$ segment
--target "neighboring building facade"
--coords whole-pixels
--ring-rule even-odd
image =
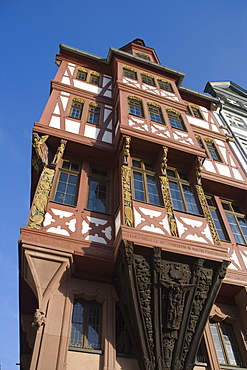
[[[246,174],[247,174],[247,91],[231,81],[219,81],[211,82],[211,81],[206,84],[205,91],[206,92],[219,99],[220,104],[215,114],[216,117],[222,128],[223,132],[230,134],[229,139],[229,144],[240,162]]]
[[[247,367],[246,343],[247,331],[247,222],[247,178],[212,111],[217,109],[218,99],[181,87],[184,74],[161,65],[154,50],[145,46],[143,40],[137,39],[118,50],[111,48],[106,59],[63,45],[57,58],[58,71],[52,83],[51,95],[39,122],[35,122],[33,132],[32,202],[27,227],[22,228],[19,244],[20,272],[21,369],[42,370],[66,369],[143,370],[180,369],[215,370]]]

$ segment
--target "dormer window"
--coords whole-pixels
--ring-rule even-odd
[[[174,91],[170,82],[162,79],[158,79],[159,88],[163,90],[169,91],[174,93]]]
[[[188,106],[187,104],[186,110],[186,114],[193,116],[197,118],[204,119],[199,107],[195,105],[191,104],[189,104]]]
[[[86,81],[88,72],[87,70],[82,68],[78,68],[77,74],[76,78],[82,81]]]
[[[123,76],[128,77],[126,78],[130,78],[136,80],[137,80],[137,75],[136,70],[133,69],[128,67],[123,67]]]
[[[150,57],[146,54],[138,52],[136,53],[135,54],[135,55],[141,58],[146,60],[150,60]]]
[[[142,81],[143,83],[153,86],[155,86],[155,82],[153,76],[146,74],[142,73],[141,75]]]
[[[90,78],[89,82],[93,84],[98,85],[99,83],[99,77],[100,77],[99,73],[95,72],[93,72],[90,74]]]

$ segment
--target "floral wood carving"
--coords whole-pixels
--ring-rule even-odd
[[[173,211],[172,202],[170,195],[169,188],[169,183],[167,178],[165,175],[161,175],[160,177],[160,181],[165,204],[167,211],[171,234],[173,236],[178,236],[177,226],[176,223]]]
[[[123,186],[124,198],[124,214],[126,227],[127,226],[133,227],[134,226],[133,215],[133,207],[132,202],[131,187],[130,183],[131,177],[131,171],[129,167],[123,164],[122,169]]]

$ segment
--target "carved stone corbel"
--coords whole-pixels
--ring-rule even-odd
[[[32,327],[38,331],[40,327],[45,325],[46,322],[45,313],[38,309],[37,308],[34,314],[34,319],[32,323]]]

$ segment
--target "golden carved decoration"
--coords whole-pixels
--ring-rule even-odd
[[[163,153],[161,159],[161,169],[162,175],[166,175],[167,164],[167,160],[168,148],[164,146],[163,149]]]
[[[73,102],[83,103],[83,105],[85,101],[83,99],[75,97],[75,98],[72,99]]]
[[[39,229],[42,227],[42,223],[44,219],[44,216],[49,197],[51,187],[55,171],[46,167],[45,166],[41,174],[40,180],[36,194],[34,199],[32,208],[31,209],[31,213],[29,218],[28,227],[31,228],[35,229]]]
[[[144,53],[138,52],[136,52],[135,55],[144,59],[149,60],[150,60],[150,56]]]
[[[90,106],[99,108],[100,106],[98,103],[94,102],[90,102],[89,105]]]
[[[204,158],[200,157],[197,158],[198,162],[197,160],[196,173],[196,177],[197,183],[198,185],[202,185],[201,180],[201,173],[204,160]]]
[[[196,105],[192,104],[190,104],[190,107],[197,109],[198,109],[200,108]]]
[[[209,138],[204,138],[204,141],[209,143],[213,143],[214,145],[214,140]]]
[[[133,227],[134,225],[133,213],[132,204],[132,199],[130,182],[131,178],[131,171],[129,167],[123,164],[122,169],[123,184],[124,200],[124,210],[125,222],[126,226],[128,226]]]
[[[88,70],[84,68],[80,67],[79,69],[78,67],[78,71],[88,73]]]
[[[165,175],[161,175],[163,176],[160,176],[160,180],[162,191],[164,197],[166,209],[167,210],[168,218],[171,234],[173,236],[178,236],[177,226],[176,223],[174,215],[173,210],[172,202],[169,190],[169,184],[168,179]]]
[[[123,69],[134,72],[136,73],[137,71],[135,69],[125,66],[124,65]]]
[[[131,139],[130,137],[126,137],[125,140],[123,153],[124,155],[124,164],[128,164],[128,160],[130,153],[130,145]]]
[[[44,135],[40,137],[37,133],[33,133],[33,140],[32,144],[35,150],[35,151],[38,161],[42,163],[47,165],[48,163],[48,148],[45,142],[48,139],[49,135]]]
[[[157,80],[164,83],[168,83],[171,84],[171,82],[167,80],[160,78],[157,79]]]
[[[208,223],[213,240],[215,245],[220,245],[220,241],[216,230],[213,221],[207,202],[204,192],[204,191],[201,185],[196,185],[195,188],[196,186],[197,193],[202,206],[203,211]]]
[[[180,116],[181,114],[177,111],[171,108],[167,108],[166,111],[169,112],[174,113]]]
[[[161,108],[160,105],[157,104],[153,102],[147,102],[148,107],[149,106],[153,106],[156,107],[160,109]]]
[[[100,75],[100,73],[92,71],[90,74],[94,76],[95,76],[99,77]]]
[[[141,77],[142,76],[148,77],[153,79],[154,77],[152,75],[145,73],[141,73]]]
[[[135,96],[129,95],[128,94],[128,99],[131,100],[141,101],[143,100]]]
[[[57,164],[59,160],[62,156],[64,152],[67,141],[65,140],[61,140],[60,143],[59,147],[58,147],[55,155],[52,162],[53,164]]]

